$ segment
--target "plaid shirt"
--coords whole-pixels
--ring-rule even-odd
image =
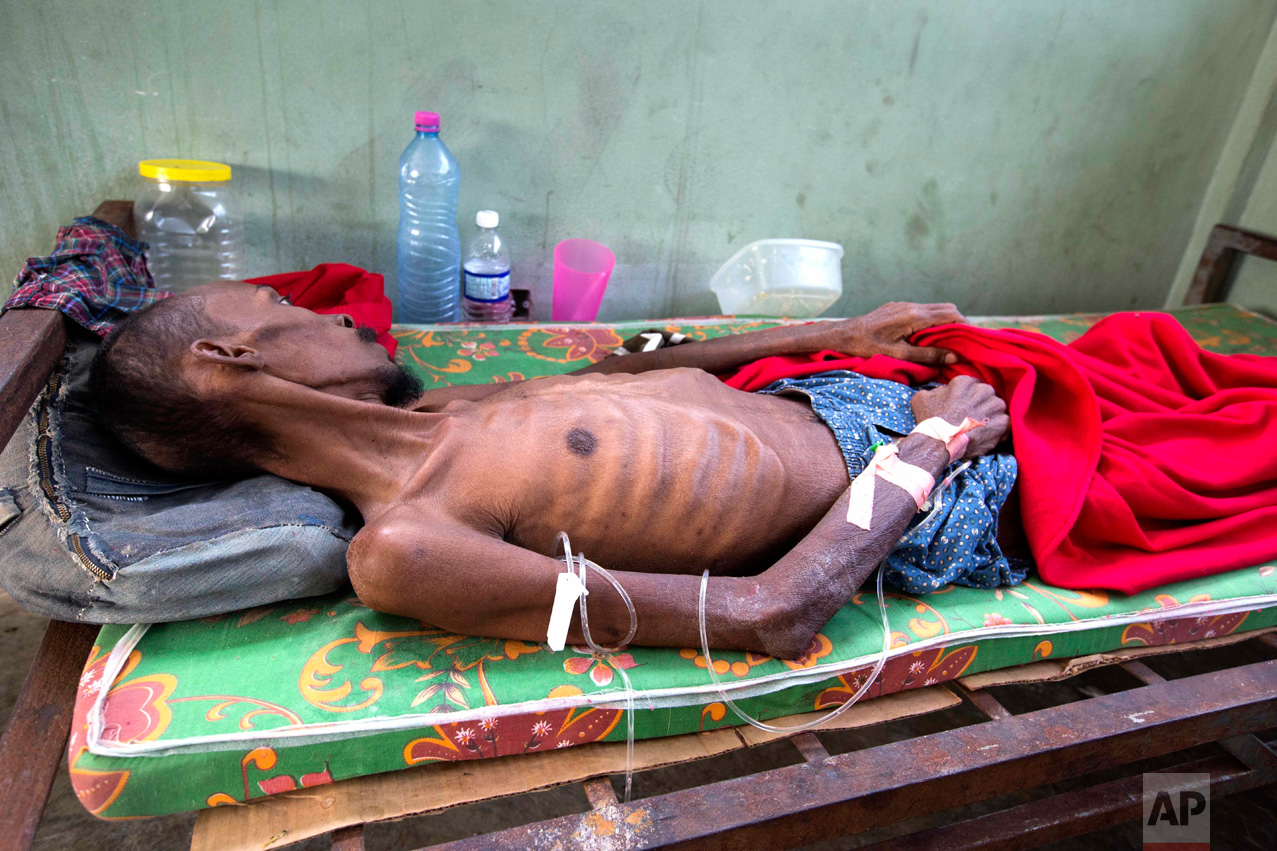
[[[91,216],[75,218],[71,226],[59,228],[55,250],[50,255],[30,258],[15,280],[15,290],[0,312],[19,307],[35,307],[59,310],[82,326],[100,336],[105,336],[124,315],[138,311],[169,295],[155,288],[144,257],[146,243],[131,239],[117,227]]]

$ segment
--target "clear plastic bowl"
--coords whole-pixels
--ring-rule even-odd
[[[842,295],[841,261],[844,251],[840,244],[804,239],[767,239],[753,242],[743,247],[712,276],[709,287],[717,296],[722,313],[732,315],[758,315],[808,318],[817,316],[837,301]]]

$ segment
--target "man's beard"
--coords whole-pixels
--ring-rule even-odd
[[[381,397],[383,403],[389,406],[401,408],[407,407],[424,393],[424,384],[418,376],[398,364],[390,363],[379,374],[384,382]]]
[[[420,397],[424,391],[424,384],[420,378],[400,365],[392,362],[378,372],[383,384],[381,398],[383,403],[392,407],[406,407]],[[378,335],[375,329],[366,325],[358,325],[355,330],[359,340],[366,343],[376,343]]]

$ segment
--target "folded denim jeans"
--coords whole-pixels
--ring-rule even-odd
[[[345,552],[361,521],[358,514],[313,489],[267,474],[239,480],[198,481],[171,475],[132,454],[101,427],[83,401],[88,369],[99,342],[92,334],[72,328],[65,358],[0,457],[0,585],[26,609],[58,619],[105,623],[158,622],[202,617],[336,590],[346,584]]]

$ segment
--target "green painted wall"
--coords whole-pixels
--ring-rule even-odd
[[[133,195],[139,157],[184,156],[229,161],[251,232],[251,265],[261,273],[339,259],[386,272],[393,285],[397,157],[410,138],[412,109],[435,108],[444,115],[444,136],[461,163],[463,240],[479,207],[498,208],[514,252],[516,281],[535,287],[541,313],[548,312],[549,253],[560,238],[589,235],[613,247],[620,262],[603,316],[667,315],[715,311],[707,280],[719,263],[750,240],[783,235],[830,239],[845,244],[844,298],[832,312],[858,312],[891,298],[955,300],[971,313],[1037,312],[1161,305],[1217,158],[1277,8],[1277,0],[1169,0],[989,2],[646,2],[642,3],[238,2],[6,0],[0,13],[0,264],[12,273],[27,253],[48,248],[54,227],[104,197]]]

